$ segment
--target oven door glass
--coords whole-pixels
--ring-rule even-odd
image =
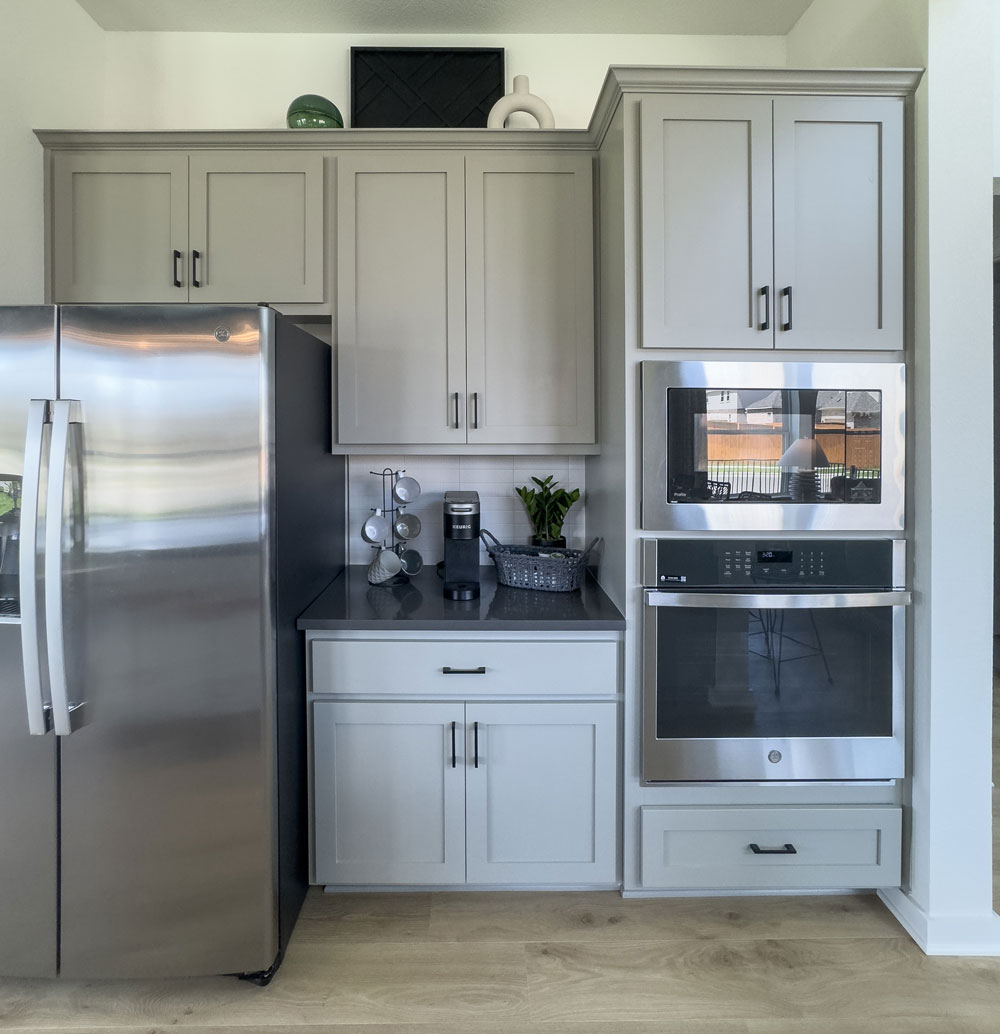
[[[649,592],[647,596],[643,770],[646,781],[682,779],[825,779],[894,778],[902,774],[902,625],[904,593],[866,593],[814,596]]]
[[[882,399],[880,390],[774,388],[680,388],[669,388],[667,402],[667,502],[672,503],[816,503],[877,504],[881,501]]]

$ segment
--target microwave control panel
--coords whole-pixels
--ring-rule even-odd
[[[658,539],[645,541],[643,560],[644,586],[671,590],[763,587],[880,588],[893,586],[893,540],[778,540]]]

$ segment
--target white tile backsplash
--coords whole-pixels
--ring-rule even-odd
[[[513,490],[523,484],[532,487],[531,476],[543,478],[551,473],[562,488],[581,490],[581,498],[570,510],[564,526],[568,547],[584,549],[585,462],[583,457],[549,456],[402,457],[387,455],[349,457],[349,563],[368,564],[373,556],[373,547],[363,540],[360,533],[361,526],[373,509],[382,507],[382,479],[369,471],[402,470],[421,484],[421,493],[416,502],[404,508],[421,519],[422,533],[411,543],[422,555],[426,566],[433,566],[443,558],[443,498],[446,490],[478,491],[481,505],[481,525],[505,544],[527,544],[532,531],[522,502]],[[481,563],[488,566],[492,562],[484,548],[481,552]]]

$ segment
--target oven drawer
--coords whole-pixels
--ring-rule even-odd
[[[418,641],[373,639],[369,640],[315,640],[312,645],[312,692],[323,694],[378,696],[392,695],[472,698],[480,696],[613,696],[617,693],[618,667],[618,643],[611,641],[510,641],[429,639]]]
[[[853,807],[829,806],[804,808],[788,807],[641,807],[641,881],[644,889],[731,889],[866,888],[899,886],[901,878],[901,809],[894,807]]]

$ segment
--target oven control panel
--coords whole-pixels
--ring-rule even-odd
[[[643,541],[643,583],[646,587],[679,590],[759,587],[884,588],[893,586],[893,540],[841,540],[829,539],[789,540],[649,539]]]

